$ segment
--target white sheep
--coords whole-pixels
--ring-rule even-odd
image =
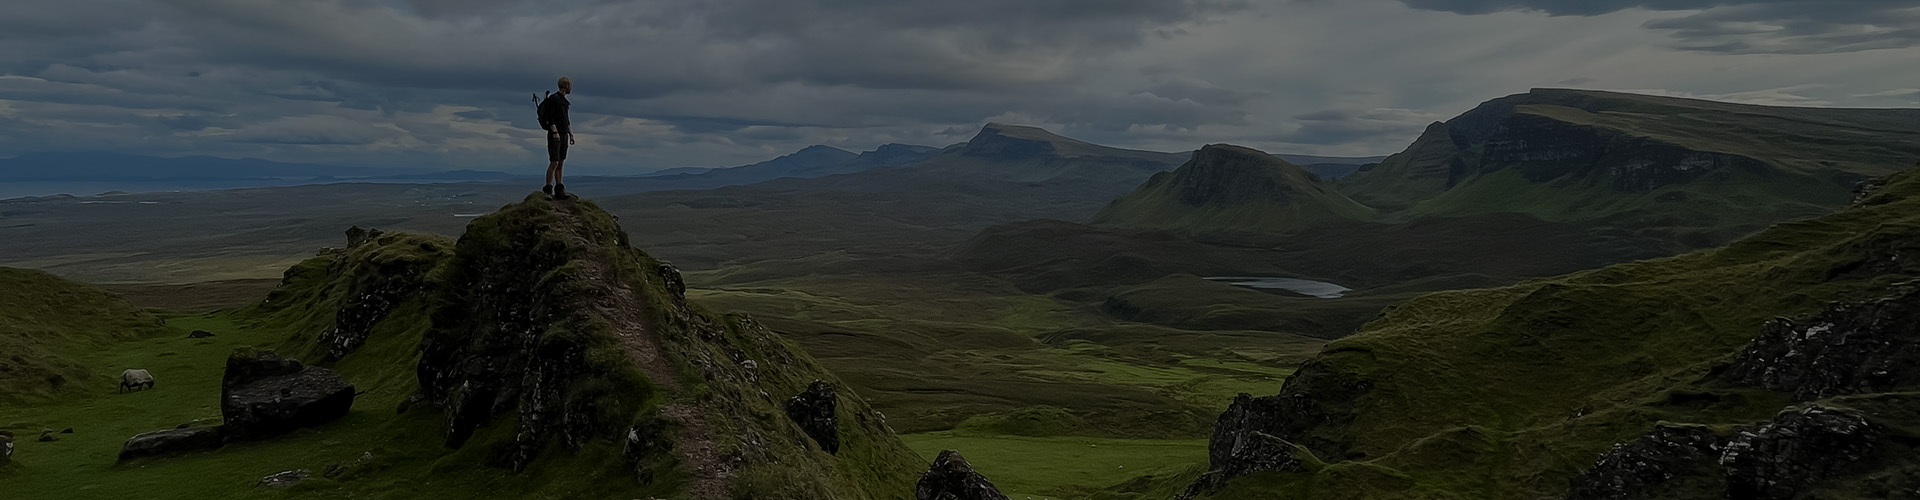
[[[150,389],[154,387],[155,383],[155,379],[147,370],[141,369],[129,369],[122,372],[122,381],[120,385],[121,392],[125,392],[133,390]]]

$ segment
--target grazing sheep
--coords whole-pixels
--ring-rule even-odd
[[[153,377],[147,370],[141,369],[127,369],[122,374],[122,381],[120,385],[120,390],[124,392],[143,389],[150,389],[154,387],[155,381]]]

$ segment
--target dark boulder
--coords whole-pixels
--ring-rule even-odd
[[[1728,443],[1719,460],[1726,468],[1728,498],[1749,499],[1797,499],[1805,489],[1822,480],[1858,472],[1878,448],[1883,431],[1860,415],[1851,412],[1819,406],[1783,412],[1770,422],[1743,430]]]
[[[1764,326],[1761,334],[1731,364],[1720,369],[1723,376],[1735,382],[1793,394],[1803,402],[1832,396],[1890,391],[1920,386],[1920,330],[1920,286],[1909,284],[1897,288],[1891,296],[1872,302],[1831,304],[1821,313],[1803,321],[1776,319]]]
[[[193,339],[210,338],[215,337],[214,333],[204,330],[194,330],[189,334],[189,338]]]
[[[937,457],[928,471],[921,478],[916,485],[915,500],[1009,500],[989,480],[977,473],[957,450],[945,450]]]
[[[44,442],[52,442],[60,440],[56,432],[52,429],[44,429],[37,441]]]
[[[183,453],[193,451],[220,448],[224,442],[224,431],[219,427],[191,427],[189,428],[160,430],[139,434],[131,438],[124,444],[119,456],[119,460],[127,460],[136,458]]]
[[[840,444],[836,412],[837,406],[837,397],[835,387],[823,381],[813,381],[806,391],[789,399],[786,404],[785,409],[788,416],[825,451],[831,454],[837,453]]]
[[[316,426],[347,415],[355,395],[355,388],[330,369],[306,366],[297,361],[283,358],[272,352],[241,349],[229,357],[222,386],[222,411],[226,432],[235,439],[247,439],[273,436],[304,427]]]
[[[1725,440],[1704,425],[1663,423],[1656,425],[1651,433],[1633,441],[1615,444],[1589,469],[1573,479],[1567,500],[1635,500],[1672,497],[1668,494],[1682,481],[1719,482],[1717,460]]]

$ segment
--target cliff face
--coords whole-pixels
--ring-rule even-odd
[[[701,498],[900,498],[908,495],[924,463],[902,444],[877,412],[799,349],[748,318],[711,312],[688,300],[678,270],[632,247],[612,216],[589,201],[548,201],[537,195],[473,221],[458,242],[404,234],[386,234],[354,248],[330,251],[291,270],[282,286],[262,308],[269,318],[315,333],[291,341],[347,370],[369,353],[350,351],[334,356],[338,330],[362,331],[365,346],[417,342],[416,391],[399,410],[440,414],[443,444],[449,448],[485,450],[489,465],[514,473],[541,474],[581,459],[622,472],[607,480],[629,482],[632,495]],[[789,400],[806,399],[806,410],[790,419]],[[360,293],[401,289],[407,293]]]
[[[1447,122],[1433,124],[1407,149],[1372,168],[1342,179],[1338,187],[1352,198],[1382,210],[1424,216],[1458,216],[1492,212],[1517,212],[1559,222],[1623,219],[1638,225],[1708,228],[1736,225],[1755,229],[1776,221],[1819,214],[1845,205],[1849,189],[1857,181],[1894,172],[1920,158],[1920,146],[1907,139],[1920,131],[1920,111],[1783,108],[1602,92],[1543,89],[1489,101]]]
[[[1332,343],[1271,396],[1238,398],[1221,418],[1211,443],[1211,470],[1189,491],[1214,493],[1213,498],[1275,498],[1282,493],[1364,498],[1898,498],[1920,481],[1912,444],[1920,421],[1910,406],[1920,381],[1915,335],[1918,264],[1906,256],[1920,231],[1920,171],[1897,175],[1839,214],[1781,225],[1723,248],[1616,266],[1502,288],[1435,293],[1400,304],[1353,336]],[[1301,465],[1245,474],[1250,459],[1278,460],[1280,453]],[[1246,455],[1263,435],[1285,444],[1259,458]]]

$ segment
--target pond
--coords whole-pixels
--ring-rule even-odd
[[[1206,279],[1256,289],[1279,289],[1319,298],[1338,298],[1351,289],[1335,284],[1302,279],[1273,277],[1207,277]]]

